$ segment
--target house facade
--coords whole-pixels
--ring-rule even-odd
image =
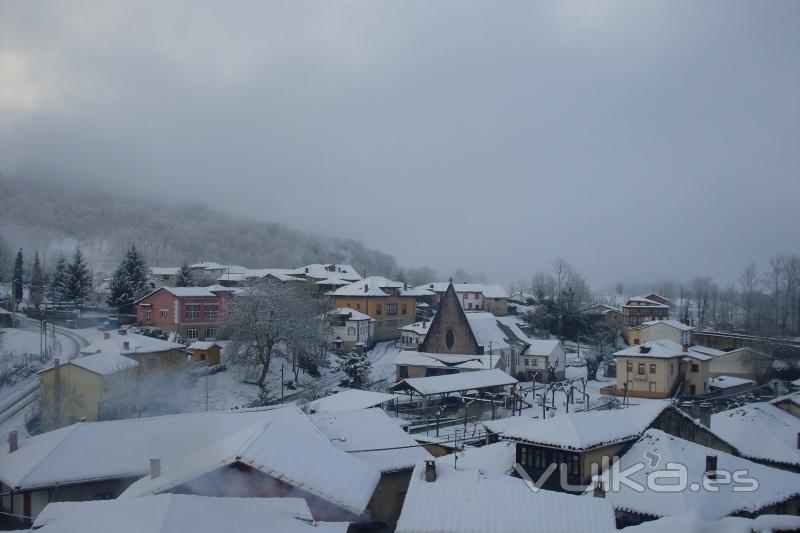
[[[637,296],[629,299],[625,304],[621,306],[623,326],[634,327],[648,321],[665,320],[669,318],[669,305],[642,297]]]
[[[157,327],[166,332],[175,332],[183,338],[190,341],[201,340],[216,340],[218,333],[218,323],[224,312],[226,304],[232,297],[233,293],[231,289],[217,285],[208,288],[198,287],[163,287],[136,301],[137,325]]]
[[[325,332],[328,349],[339,352],[349,352],[360,347],[369,349],[374,343],[374,325],[376,320],[366,314],[347,307],[334,309],[328,312],[325,317],[326,323]]]
[[[379,276],[372,276],[341,287],[327,294],[333,299],[334,309],[349,308],[369,316],[374,319],[374,342],[400,338],[400,328],[414,322],[416,298],[423,292],[410,289],[405,284],[387,279]]]
[[[456,284],[450,283],[435,282],[418,286],[417,289],[427,291],[433,294],[429,301],[435,309],[441,304],[450,285],[452,285],[462,308],[467,311],[487,311],[497,316],[506,316],[508,312],[508,304],[509,296],[502,286],[495,284],[465,283]]]
[[[627,331],[627,340],[629,345],[636,345],[643,344],[650,341],[663,340],[669,340],[683,346],[688,346],[692,344],[692,332],[694,328],[675,320],[657,320],[645,322],[632,328]]]

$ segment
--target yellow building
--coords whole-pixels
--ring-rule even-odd
[[[681,392],[686,395],[702,395],[708,393],[709,365],[712,357],[684,347],[670,340],[659,340],[633,346],[615,353],[617,383],[615,388],[601,390],[604,394],[623,395],[650,398],[668,398],[676,392],[676,388],[682,381],[683,385]]]
[[[378,341],[390,339],[396,339],[400,337],[400,328],[412,323],[415,317],[416,298],[429,294],[425,291],[407,287],[405,283],[397,282],[379,276],[372,276],[347,285],[329,293],[333,300],[334,308],[349,308],[365,314],[375,319],[373,340]]]
[[[192,362],[197,363],[204,363],[210,366],[213,365],[219,365],[221,362],[221,346],[215,342],[206,342],[198,341],[191,344],[188,348],[191,354]]]
[[[140,365],[134,360],[118,354],[103,352],[76,358],[61,365],[57,358],[53,366],[39,372],[41,388],[41,431],[49,431],[81,420],[94,421],[117,418],[125,415],[129,405],[125,400],[131,381]]]

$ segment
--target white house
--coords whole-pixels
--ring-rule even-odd
[[[347,351],[351,351],[357,347],[371,347],[374,331],[375,319],[361,312],[348,308],[336,308],[326,314],[327,325],[326,330],[327,342],[329,349]]]

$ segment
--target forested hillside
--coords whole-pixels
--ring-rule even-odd
[[[350,263],[362,273],[390,275],[397,271],[395,259],[391,255],[367,248],[360,242],[350,239],[329,239],[287,227],[282,224],[235,217],[213,210],[202,204],[171,203],[160,199],[158,193],[136,195],[73,182],[57,184],[44,181],[15,179],[0,176],[0,235],[7,251],[23,247],[30,256],[36,249],[52,257],[57,253],[67,253],[77,243],[81,244],[94,270],[110,273],[132,241],[144,252],[150,265],[177,266],[184,260],[191,261],[212,260],[251,267],[293,267],[316,262]]]

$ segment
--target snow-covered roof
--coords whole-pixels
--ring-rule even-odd
[[[163,352],[174,350],[183,350],[185,347],[181,344],[139,334],[129,333],[121,335],[116,331],[111,331],[109,339],[103,338],[96,341],[81,349],[81,354],[94,354],[99,353],[128,355],[129,354],[137,354]],[[126,349],[125,345],[126,341],[128,344]]]
[[[800,517],[787,515],[760,515],[753,519],[741,517],[725,517],[719,520],[713,520],[705,519],[692,512],[688,512],[679,515],[660,518],[622,529],[620,533],[670,533],[681,532],[704,533],[771,533],[775,531],[793,531],[800,530]]]
[[[690,354],[699,354],[707,356],[711,358],[724,355],[729,352],[727,352],[713,348],[701,345],[694,345],[689,347],[688,352]]]
[[[636,296],[628,299],[626,303],[621,307],[648,307],[669,308],[669,306],[656,301],[645,298],[640,296]],[[645,304],[643,305],[636,305],[638,304]]]
[[[191,350],[207,350],[215,346],[219,346],[219,344],[215,342],[211,341],[196,341],[187,346]]]
[[[397,527],[396,533],[509,533],[539,531],[546,533],[586,533],[615,531],[615,521],[613,510],[607,499],[578,496],[543,490],[534,493],[522,479],[469,469],[454,469],[452,465],[436,462],[436,481],[425,481],[425,463],[420,463],[413,472]]]
[[[642,329],[653,326],[661,324],[683,331],[693,331],[695,327],[684,324],[677,320],[671,319],[665,319],[663,320],[653,320],[644,322],[635,328],[638,329]]]
[[[531,341],[518,326],[518,319],[513,316],[498,317],[488,312],[466,312],[465,314],[474,335],[479,345],[483,346],[486,352],[490,351],[504,350],[513,347],[520,349],[520,351],[530,345]]]
[[[502,441],[479,447],[467,447],[460,451],[436,458],[437,464],[444,464],[459,469],[469,469],[498,474],[509,475],[513,472],[513,466],[516,461],[516,447],[513,442]]]
[[[482,293],[484,288],[483,284],[477,283],[453,283],[453,286],[456,293],[464,293],[468,292],[477,293]],[[430,291],[440,293],[446,292],[450,282],[434,282],[417,286],[416,288]]]
[[[199,477],[238,463],[246,465],[267,475],[358,515],[364,511],[380,478],[380,473],[377,468],[340,450],[295,406],[266,411],[266,418],[203,447],[189,447],[193,452],[166,459],[162,466],[162,473],[158,478],[145,477],[131,485],[119,498],[125,498],[168,492]]]
[[[226,266],[216,262],[210,261],[204,261],[190,265],[190,268],[194,269],[217,270],[225,269]]]
[[[337,523],[315,522],[306,501],[300,498],[222,498],[175,494],[164,494],[139,498],[77,502],[58,502],[48,504],[34,522],[34,528],[45,533],[104,533],[111,531],[118,533],[217,533],[223,531],[231,531],[239,533],[346,533],[349,524],[344,522]]]
[[[348,281],[355,281],[363,278],[352,265],[344,264],[310,264],[299,268],[285,272],[290,275],[301,275],[316,279],[328,279],[333,278],[342,279]]]
[[[404,283],[393,281],[381,276],[372,276],[354,282],[327,293],[333,296],[355,296],[384,297],[389,296],[388,292],[383,290],[384,288],[391,289],[403,289]]]
[[[381,409],[360,409],[348,411],[317,413],[310,416],[312,422],[331,442],[335,447],[348,453],[350,456],[366,462],[376,467],[383,473],[412,469],[416,462],[433,457]]]
[[[432,322],[433,321],[427,320],[426,321],[416,322],[398,328],[402,331],[409,331],[415,333],[419,335],[425,335],[429,329]]]
[[[683,350],[682,346],[670,340],[657,340],[647,342],[641,345],[632,346],[614,353],[614,357],[638,357],[661,358],[667,358],[684,357],[690,355]]]
[[[483,294],[485,298],[508,298],[508,294],[501,285],[497,284],[488,284],[483,287]]]
[[[432,296],[433,292],[423,289],[408,287],[398,290],[400,296],[417,297]]]
[[[408,387],[423,395],[441,394],[455,392],[516,384],[518,381],[500,369],[492,369],[490,370],[468,371],[445,375],[416,378],[407,378],[394,385],[395,389]]]
[[[221,292],[237,292],[237,289],[234,287],[228,287],[217,284],[209,286],[205,289],[212,293]]]
[[[102,376],[113,374],[117,372],[139,366],[137,361],[114,352],[103,352],[71,359],[68,363]]]
[[[714,520],[736,513],[755,513],[764,508],[800,495],[800,475],[764,465],[675,437],[657,429],[648,429],[617,462],[620,471],[632,470],[626,477],[644,487],[648,486],[647,479],[654,471],[667,472],[670,478],[658,480],[658,484],[674,485],[676,472],[666,466],[670,463],[683,465],[686,469],[688,483],[700,484],[699,490],[661,491],[655,492],[647,488],[642,491],[625,483],[619,483],[618,490],[607,490],[605,499],[611,502],[615,509],[658,517],[679,515],[688,512],[693,512],[703,519]],[[717,455],[717,470],[730,472],[747,471],[746,478],[757,479],[757,490],[741,490],[743,482],[716,483],[717,491],[709,491],[702,488],[707,456]],[[609,472],[604,472],[604,484],[608,487]]]
[[[326,278],[315,282],[315,284],[320,285],[336,285],[340,286],[344,285],[348,285],[350,282],[341,278]]]
[[[185,297],[214,297],[214,294],[205,287],[163,287],[163,289],[180,298]]]
[[[177,275],[177,274],[181,267],[150,267],[150,271],[152,275],[165,276]]]
[[[714,388],[723,389],[747,385],[754,385],[754,381],[733,376],[720,376],[709,379],[709,386]]]
[[[495,284],[467,283],[454,283],[453,286],[456,293],[480,293],[487,298],[508,298],[508,295],[501,285]],[[445,293],[450,282],[434,282],[417,286],[416,289],[428,291],[429,294],[434,292],[439,293]]]
[[[309,408],[315,412],[338,412],[371,408],[396,399],[396,395],[357,389],[346,389],[332,395],[319,399],[309,403]]]
[[[488,370],[497,366],[502,359],[498,356],[493,356],[489,354],[483,355],[467,356],[421,352],[413,351],[402,351],[395,359],[395,365],[402,366],[418,366],[432,368],[454,368],[462,370]]]
[[[733,409],[716,413],[711,416],[711,427],[714,433],[734,446],[742,456],[758,460],[765,460],[777,463],[800,466],[800,449],[798,449],[798,434],[800,434],[800,418],[767,402],[757,402]]]
[[[370,321],[375,320],[368,315],[356,310],[346,307],[342,307],[331,310],[326,314],[331,315],[344,315],[348,316],[347,320],[354,321]]]
[[[531,345],[525,350],[524,355],[535,356],[548,356],[548,358],[554,357],[558,352],[561,345],[559,340],[539,339],[531,339]]]
[[[191,450],[208,445],[268,417],[269,411],[228,411],[222,412],[196,413],[100,422],[81,422],[19,441],[19,449],[9,455],[7,447],[0,448],[0,481],[9,486],[24,489],[62,485],[99,479],[141,476],[149,472],[149,459],[155,457],[180,456]]]
[[[571,413],[545,419],[536,419],[524,417],[514,417],[521,422],[504,429],[500,435],[505,439],[546,446],[577,450],[583,450],[633,440],[639,437],[670,404],[669,401],[654,401],[624,409]],[[494,432],[495,425],[490,430]]]

